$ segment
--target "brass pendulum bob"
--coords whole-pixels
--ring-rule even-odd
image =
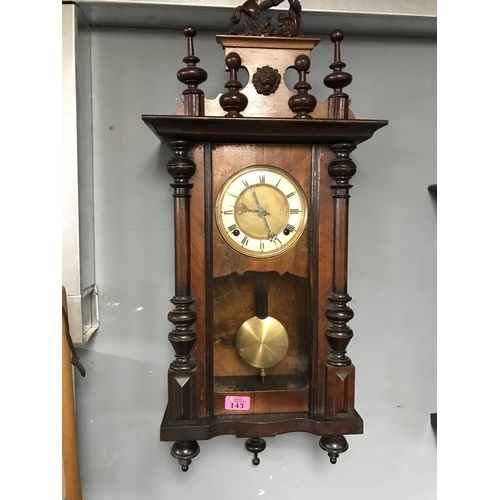
[[[261,369],[260,374],[264,383],[266,375],[265,369],[274,366],[284,358],[287,352],[289,343],[288,336],[285,327],[276,319],[268,315],[268,299],[267,272],[260,272],[256,274],[255,298],[256,308],[256,315],[243,323],[239,329],[236,336],[236,346],[239,354],[245,362],[254,367]]]

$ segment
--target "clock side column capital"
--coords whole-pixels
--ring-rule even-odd
[[[188,141],[178,140],[168,142],[168,146],[173,151],[173,157],[167,162],[167,170],[174,179],[174,183],[170,185],[174,188],[174,198],[181,197],[190,197],[193,185],[190,181],[196,172],[196,164],[189,155],[189,153],[195,144]]]
[[[332,194],[334,198],[350,198],[349,189],[353,186],[348,182],[355,174],[357,169],[356,165],[350,157],[350,153],[356,149],[356,145],[351,143],[337,143],[329,146],[330,150],[335,154],[335,157],[328,166],[328,172],[333,181],[332,188]]]

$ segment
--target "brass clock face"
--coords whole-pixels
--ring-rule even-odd
[[[293,178],[284,171],[271,166],[257,165],[239,171],[228,179],[217,196],[215,207],[215,217],[218,228],[225,241],[236,251],[246,256],[259,259],[275,257],[287,251],[297,243],[305,228],[307,220],[307,201],[303,190]]]

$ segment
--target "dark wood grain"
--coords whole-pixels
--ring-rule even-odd
[[[205,416],[207,412],[207,402],[206,387],[207,375],[205,367],[207,366],[207,330],[206,326],[207,314],[205,287],[206,273],[210,271],[206,264],[205,217],[205,183],[208,182],[205,175],[206,170],[204,166],[205,160],[204,148],[201,144],[192,149],[191,156],[194,162],[198,167],[195,174],[191,180],[192,184],[190,204],[190,240],[191,244],[190,259],[190,273],[191,293],[195,301],[194,303],[197,316],[195,327],[197,334],[197,339],[194,351],[194,358],[199,369],[197,373],[198,411],[200,416]]]
[[[346,366],[352,363],[346,353],[347,347],[353,335],[352,329],[346,324],[354,317],[353,311],[347,304],[351,299],[347,292],[348,248],[349,191],[352,186],[348,183],[356,171],[356,166],[349,155],[355,148],[355,144],[346,143],[329,146],[336,156],[328,166],[328,173],[332,179],[333,213],[333,281],[332,292],[328,297],[328,306],[326,312],[328,323],[325,334],[331,350],[326,360],[327,366]]]
[[[348,366],[334,367],[325,364],[326,377],[326,400],[325,414],[327,418],[332,418],[339,415],[354,415],[355,373],[355,368],[352,364]]]
[[[315,354],[318,366],[315,381],[317,388],[317,412],[324,412],[325,404],[325,374],[324,365],[329,352],[329,348],[326,336],[321,333],[326,331],[327,323],[326,313],[327,305],[327,298],[332,290],[333,264],[333,201],[330,186],[330,178],[326,167],[332,160],[334,155],[326,146],[320,146],[318,162],[315,166],[319,176],[318,199],[317,205],[318,215],[318,249],[317,272],[318,276],[317,289],[317,349]]]
[[[289,390],[269,391],[241,391],[230,393],[234,395],[250,397],[250,410],[225,410],[225,397],[231,394],[227,393],[215,393],[215,415],[232,415],[239,414],[244,415],[274,413],[299,412],[308,411],[309,405],[309,393],[307,389],[287,391]]]
[[[196,171],[196,165],[189,155],[192,144],[186,141],[173,141],[168,144],[174,154],[166,166],[173,179],[174,215],[175,224],[174,228],[176,269],[175,278],[175,296],[170,300],[175,307],[168,313],[168,318],[174,327],[168,337],[175,352],[175,360],[170,363],[168,374],[168,392],[169,398],[168,413],[171,422],[195,422],[198,416],[197,367],[193,352],[197,339],[197,335],[194,326],[197,316],[194,306],[195,301],[191,294],[191,261],[190,202],[192,185],[191,180]]]
[[[244,143],[328,144],[343,143],[359,144],[371,138],[374,132],[388,124],[388,120],[334,120],[322,119],[300,120],[289,118],[246,118],[230,119],[223,117],[190,117],[170,115],[143,115],[142,119],[162,142],[168,142],[177,139],[187,139],[198,142]]]
[[[160,430],[160,439],[164,441],[187,440],[205,440],[221,435],[234,435],[241,438],[262,437],[272,437],[291,432],[304,432],[316,435],[338,435],[363,434],[363,422],[359,415],[355,412],[354,416],[344,416],[326,420],[323,415],[317,415],[304,412],[299,413],[274,413],[247,415],[225,415],[213,417],[200,418],[196,425],[180,425],[173,427],[168,424],[168,420],[164,417]]]

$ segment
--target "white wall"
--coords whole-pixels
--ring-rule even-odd
[[[358,118],[388,119],[390,123],[351,155],[359,168],[352,181],[350,229],[350,292],[355,318],[350,322],[355,335],[347,351],[357,368],[356,408],[365,421],[365,435],[347,437],[351,447],[333,467],[313,435],[297,433],[270,438],[259,467],[254,467],[242,440],[228,435],[200,442],[201,452],[186,474],[169,454],[170,444],[159,442],[159,428],[166,403],[166,372],[174,353],[166,337],[170,328],[166,317],[174,291],[173,218],[170,178],[165,168],[170,154],[140,119],[141,114],[173,114],[180,104],[179,96],[184,88],[175,77],[184,62],[186,40],[181,31],[106,29],[94,29],[92,42],[93,62],[96,280],[100,291],[101,325],[96,335],[78,351],[88,376],[76,379],[80,458],[85,500],[125,500],[179,498],[295,500],[334,495],[345,500],[429,500],[436,497],[436,449],[428,415],[436,410],[436,203],[426,188],[436,181],[436,41],[428,39],[347,37],[342,44],[342,56],[355,80],[347,90],[353,100],[352,109]],[[224,54],[211,32],[198,34],[194,48],[210,78],[202,87],[210,99],[225,89]],[[317,100],[324,100],[329,93],[322,83],[332,59],[332,45],[326,35],[313,52],[310,82]]]

